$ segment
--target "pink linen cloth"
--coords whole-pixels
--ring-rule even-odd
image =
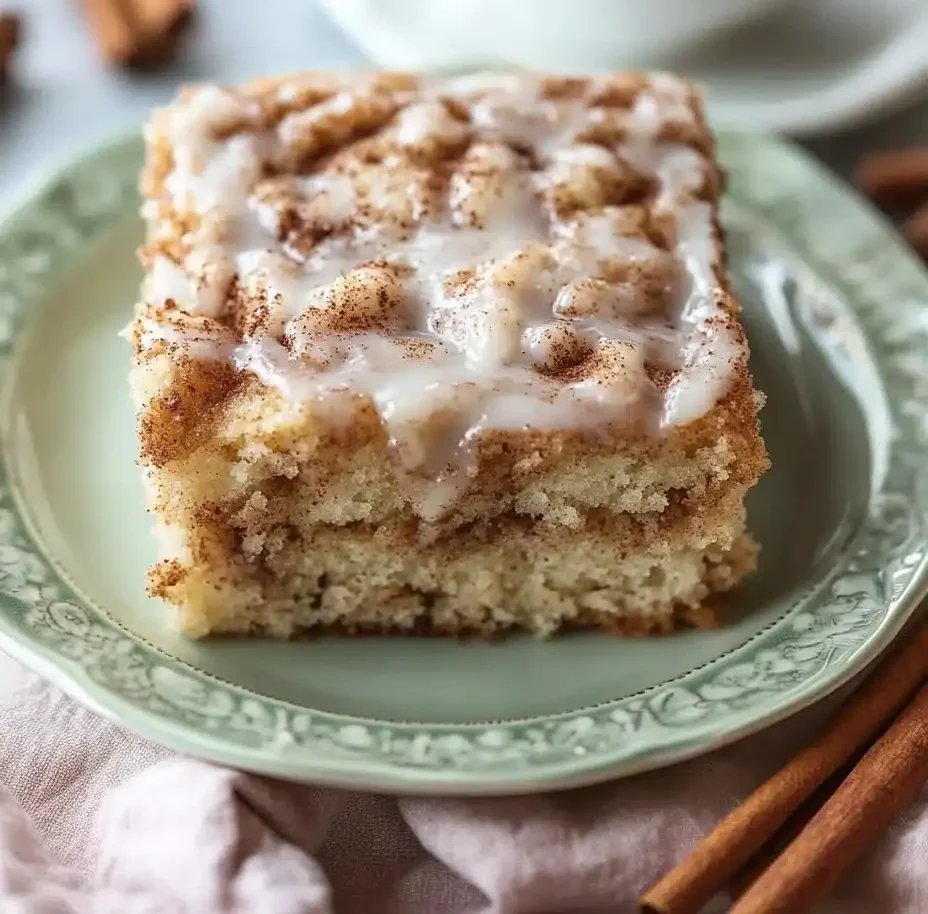
[[[172,755],[87,711],[35,675],[0,655],[0,914],[421,914],[633,914],[638,893],[678,860],[713,823],[792,753],[820,725],[824,711],[819,708],[715,754],[658,772],[595,787],[536,797],[480,799],[393,798],[283,783]],[[820,914],[925,914],[928,910],[928,790],[841,884]],[[719,914],[727,904],[719,897],[708,910]]]

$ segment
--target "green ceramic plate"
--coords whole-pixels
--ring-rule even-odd
[[[928,277],[876,215],[794,149],[755,136],[725,135],[720,146],[732,183],[725,213],[733,269],[753,347],[756,381],[769,395],[763,423],[774,465],[750,499],[751,522],[764,547],[760,571],[731,599],[724,628],[647,640],[625,640],[597,634],[567,636],[546,642],[517,637],[497,645],[422,639],[323,639],[302,643],[237,640],[188,641],[169,630],[163,608],[143,595],[143,571],[154,557],[134,459],[133,421],[126,385],[129,352],[116,333],[128,319],[139,279],[133,251],[141,236],[134,185],[142,151],[135,136],[99,148],[59,170],[30,193],[0,224],[0,371],[2,375],[2,464],[0,468],[0,635],[2,646],[102,713],[167,746],[239,767],[299,779],[385,790],[460,793],[539,791],[628,774],[705,752],[809,705],[847,680],[891,641],[925,589],[928,404]]]

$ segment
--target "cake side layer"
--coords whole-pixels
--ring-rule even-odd
[[[767,464],[757,431],[753,393],[736,385],[731,396],[695,423],[660,436],[629,437],[627,428],[601,428],[596,433],[565,430],[523,430],[484,435],[473,445],[467,474],[456,473],[443,480],[404,468],[375,413],[353,414],[350,424],[333,423],[326,413],[320,418],[311,406],[289,403],[255,381],[243,385],[230,375],[213,376],[209,363],[180,371],[167,353],[152,357],[133,373],[137,398],[147,403],[140,416],[158,455],[177,456],[170,460],[149,459],[150,505],[166,522],[184,527],[196,524],[196,514],[207,507],[232,516],[256,493],[270,496],[284,488],[299,526],[381,521],[396,515],[416,518],[424,538],[444,535],[461,525],[511,512],[580,530],[585,512],[599,507],[614,513],[660,511],[675,490],[697,495],[725,486],[750,487]],[[207,430],[202,420],[192,431],[185,420],[189,410],[202,418],[209,400],[228,382],[240,384],[235,394],[213,407]]]
[[[686,618],[680,609],[697,610],[710,594],[727,590],[755,565],[756,547],[745,531],[741,493],[736,491],[715,501],[640,517],[600,515],[579,534],[566,528],[542,527],[511,517],[424,545],[409,524],[319,526],[306,536],[279,526],[264,538],[260,554],[249,553],[247,532],[225,528],[225,547],[215,548],[210,565],[202,561],[186,567],[175,561],[165,560],[153,569],[150,580],[153,593],[176,605],[176,618],[183,631],[197,637],[216,632],[266,633],[285,638],[316,627],[353,631],[429,630],[450,634],[497,634],[515,627],[544,635],[563,627],[593,625],[616,631],[663,631]],[[269,509],[254,505],[251,528],[262,529],[261,515]],[[214,529],[217,547],[224,532]]]

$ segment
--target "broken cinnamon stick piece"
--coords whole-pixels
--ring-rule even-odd
[[[856,173],[855,183],[863,193],[879,204],[904,204],[918,203],[928,198],[928,145],[905,148],[871,153],[863,158]]]
[[[192,0],[127,0],[134,16],[136,27],[142,34],[150,49],[156,53],[160,50],[169,53],[173,48],[174,44],[192,16],[193,8]]]
[[[191,0],[128,0],[134,11],[137,23],[150,33],[158,35],[167,35],[175,32],[186,24],[194,10]]]
[[[0,14],[0,82],[4,81],[8,75],[10,63],[21,38],[21,22],[20,17],[12,13]]]
[[[928,203],[923,203],[904,224],[903,231],[906,238],[911,246],[923,259],[928,260]]]
[[[106,62],[120,66],[129,67],[149,66],[167,59],[176,47],[177,40],[193,11],[193,0],[82,0],[84,13],[99,51]]]
[[[106,61],[118,64],[128,64],[138,51],[136,39],[131,23],[126,15],[122,3],[117,0],[81,0],[84,13],[98,49]]]

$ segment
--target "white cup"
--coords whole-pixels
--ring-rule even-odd
[[[666,62],[667,56],[720,32],[755,18],[783,0],[321,0],[334,21],[380,66],[419,69],[509,64],[533,68],[585,72]]]

